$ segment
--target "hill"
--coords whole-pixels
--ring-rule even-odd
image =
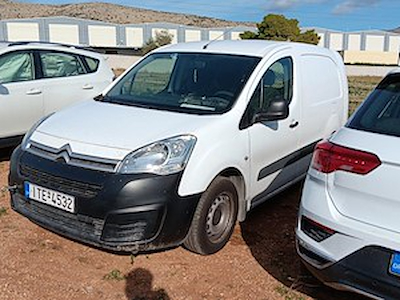
[[[255,26],[251,23],[235,22],[201,16],[165,12],[105,3],[94,3],[92,2],[76,4],[51,5],[24,3],[6,0],[0,0],[0,20],[10,19],[31,18],[43,17],[64,16],[101,21],[119,24],[130,24],[160,22],[167,22],[191,26],[208,27],[219,27],[244,25],[245,26]]]

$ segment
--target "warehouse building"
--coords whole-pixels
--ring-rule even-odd
[[[0,21],[0,41],[41,41],[89,46],[108,51],[120,52],[124,50],[141,48],[146,41],[156,36],[157,32],[166,31],[171,34],[173,43],[206,40],[235,40],[240,39],[239,34],[247,30],[256,30],[252,27],[216,28],[203,28],[167,23],[122,24],[124,25],[67,17],[49,17],[47,18],[4,20]],[[353,32],[343,32],[320,28],[314,28],[320,37],[319,46],[329,48],[340,52],[343,56],[345,63],[350,64],[399,65],[400,39],[400,34],[387,31],[372,30]]]
[[[314,28],[320,37],[319,45],[342,53],[345,63],[350,64],[361,64],[384,65],[399,65],[400,35],[396,33],[387,31],[372,30],[351,32],[345,32],[333,31],[328,29]]]
[[[239,34],[246,30],[255,30],[251,27],[221,28],[204,28],[165,23],[122,24],[123,25],[66,17],[50,17],[48,18],[6,20],[0,21],[0,40],[11,41],[45,41],[59,43],[75,44],[86,45],[96,47],[125,47],[140,48],[146,41],[155,36],[157,32],[164,31],[168,31],[172,36],[172,43],[206,40],[221,39],[239,39]]]

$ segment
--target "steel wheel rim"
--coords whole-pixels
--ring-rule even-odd
[[[223,192],[216,197],[212,203],[207,214],[206,227],[207,236],[212,243],[217,243],[221,241],[225,238],[227,234],[230,230],[232,221],[232,217],[233,201],[231,196],[227,193]]]

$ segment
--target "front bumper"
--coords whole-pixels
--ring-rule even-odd
[[[201,194],[185,197],[180,197],[177,192],[179,183],[182,173],[165,176],[146,174],[125,175],[91,170],[77,167],[45,159],[34,155],[17,148],[14,152],[11,159],[9,181],[10,186],[16,185],[17,189],[11,195],[11,205],[13,209],[41,226],[64,236],[98,247],[114,251],[129,252],[145,251],[166,248],[182,244],[187,234]],[[75,196],[76,202],[76,208],[74,214],[25,198],[24,182],[28,182],[67,194]]]

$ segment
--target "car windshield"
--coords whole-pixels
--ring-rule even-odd
[[[400,136],[400,74],[393,74],[386,77],[369,96],[362,105],[347,125],[350,128],[388,135]]]
[[[258,62],[261,58],[234,55],[187,53],[155,53],[147,57],[125,75],[101,100],[113,103],[189,113],[202,114],[220,114],[230,110]]]

